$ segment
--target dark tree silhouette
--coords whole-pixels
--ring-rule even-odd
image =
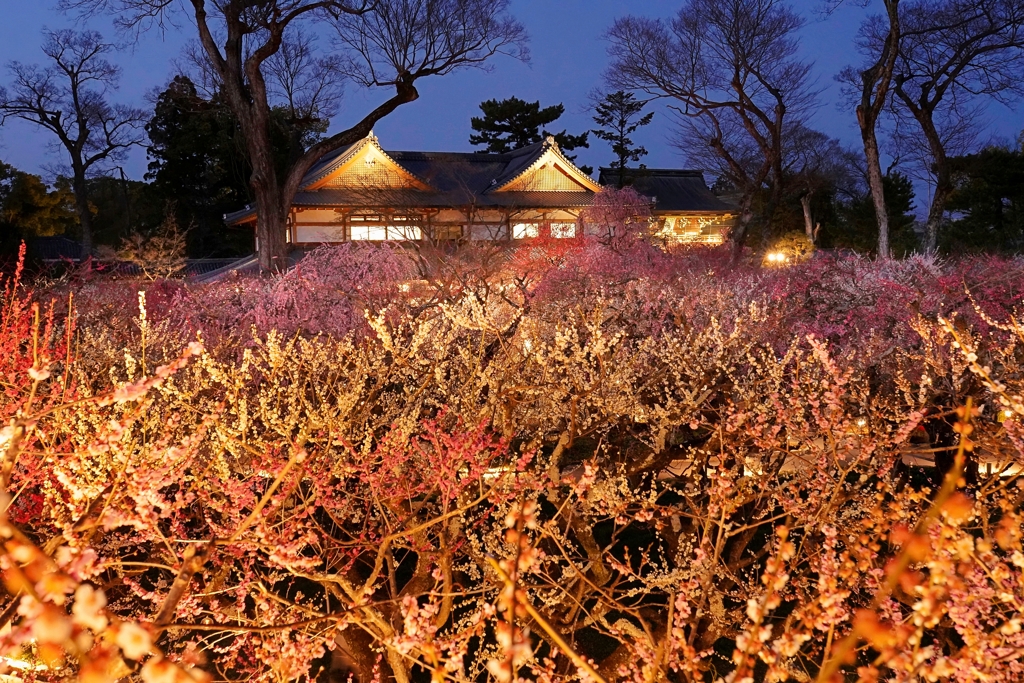
[[[484,65],[499,52],[526,59],[525,28],[507,13],[510,0],[268,0],[259,2],[248,0],[189,0],[183,3],[197,31],[204,57],[238,123],[253,170],[250,181],[257,209],[257,233],[260,264],[264,270],[275,269],[286,255],[286,220],[294,197],[306,173],[321,157],[365,138],[379,120],[419,97],[417,85],[422,78],[445,75],[461,68]],[[307,147],[282,171],[277,168],[273,144],[274,104],[281,95],[272,74],[303,63],[303,59],[273,61],[286,45],[301,45],[302,36],[333,28],[337,58],[337,75],[366,88],[391,90],[392,95],[348,127]],[[113,12],[121,28],[138,31],[173,20],[180,4],[162,0],[61,0],[63,9]],[[305,59],[305,63],[319,69],[322,60]]]
[[[179,75],[157,96],[153,114],[147,125],[149,166],[146,178],[150,183],[150,192],[161,207],[173,204],[178,224],[188,228],[189,254],[202,257],[233,255],[251,249],[251,236],[224,227],[223,215],[252,201],[248,181],[252,170],[245,153],[238,126],[226,103],[220,96],[204,97],[189,78]],[[286,166],[293,138],[282,130],[275,137],[279,168]],[[280,111],[279,118],[286,118],[286,114]]]
[[[1024,252],[1024,145],[1019,143],[1016,149],[1006,146],[990,146],[976,153],[949,159],[954,187],[946,206],[955,217],[941,234],[939,245],[946,253],[993,251],[1016,253]]]
[[[114,50],[97,32],[44,31],[43,51],[51,63],[45,67],[14,62],[9,65],[12,81],[8,90],[0,90],[0,119],[19,118],[37,125],[51,132],[68,156],[84,254],[89,254],[93,246],[93,231],[88,178],[106,165],[123,159],[129,149],[141,141],[145,115],[142,110],[109,102],[109,95],[117,89],[121,70],[104,58]]]
[[[612,62],[607,75],[608,82],[615,87],[667,99],[680,120],[685,149],[710,150],[727,180],[741,191],[739,217],[731,235],[737,250],[744,243],[752,220],[754,199],[766,185],[770,194],[764,217],[768,222],[782,198],[784,130],[789,122],[800,119],[814,95],[807,87],[808,66],[797,58],[796,32],[804,21],[782,0],[687,0],[674,19],[665,21],[641,17],[627,17],[617,20],[608,33]]]
[[[588,134],[572,135],[563,130],[559,133],[549,133],[545,127],[559,119],[565,112],[563,104],[541,108],[540,102],[527,102],[516,97],[503,100],[486,100],[479,105],[484,116],[471,118],[471,128],[477,132],[469,136],[470,145],[484,146],[486,151],[493,153],[504,153],[539,142],[548,135],[552,135],[563,151],[589,147]]]
[[[929,165],[935,184],[927,219],[925,249],[933,253],[938,245],[939,228],[944,219],[947,202],[954,189],[947,139],[965,126],[973,113],[970,103],[978,97],[994,97],[1006,103],[1023,92],[1019,75],[1024,67],[1024,4],[1017,0],[923,0],[905,6],[902,17],[904,38],[901,42],[894,78],[894,92],[899,103],[919,125],[927,146]]]
[[[600,128],[591,131],[596,137],[609,143],[616,158],[609,166],[614,169],[618,169],[618,185],[621,189],[625,183],[626,171],[629,162],[638,162],[649,153],[643,146],[634,146],[633,140],[629,137],[641,127],[649,125],[655,113],[651,112],[637,118],[648,102],[636,99],[633,93],[620,90],[608,94],[595,103],[595,115],[593,119]]]

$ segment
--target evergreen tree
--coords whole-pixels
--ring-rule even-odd
[[[217,97],[206,99],[200,95],[190,79],[178,75],[158,97],[154,113],[146,128],[150,141],[148,152],[150,163],[146,179],[151,181],[153,201],[162,209],[169,203],[173,204],[178,224],[188,229],[189,255],[202,257],[234,255],[251,251],[251,236],[247,232],[226,228],[222,216],[253,201],[248,182],[252,171],[239,140],[237,126],[228,108]],[[281,156],[288,157],[288,141],[284,139]]]
[[[874,254],[877,249],[878,224],[872,196],[869,190],[838,206],[838,219],[835,224],[823,224],[820,236],[820,245],[825,248],[851,249],[864,253]],[[892,256],[901,257],[918,250],[920,246],[914,227],[916,220],[914,213],[914,196],[913,183],[906,175],[894,171],[883,176],[883,186],[890,231],[890,251]]]
[[[1024,151],[992,146],[975,154],[950,159],[953,175],[954,189],[946,207],[955,217],[939,234],[940,249],[948,253],[958,253],[974,251],[988,251],[1019,252],[1024,250]]]
[[[161,224],[166,207],[164,199],[156,195],[151,184],[126,178],[122,174],[120,177],[108,176],[100,176],[89,180],[90,206],[93,214],[94,236],[97,245],[118,246],[124,238],[135,232],[147,233]]]
[[[78,221],[75,209],[75,197],[68,182],[60,183],[51,191],[39,176],[23,172],[0,161],[0,250],[6,254],[16,253],[21,241],[36,237],[63,235],[77,237]]]
[[[600,139],[609,143],[616,158],[609,166],[614,169],[618,169],[618,185],[621,189],[625,183],[628,162],[637,162],[649,153],[643,146],[635,146],[630,136],[640,128],[651,123],[654,113],[650,112],[636,119],[648,102],[636,100],[632,92],[618,91],[606,95],[595,107],[596,115],[592,118],[600,128],[591,131]]]
[[[472,145],[485,147],[485,151],[493,153],[504,153],[540,142],[545,136],[552,135],[563,152],[589,147],[588,139],[589,133],[570,135],[564,129],[561,133],[550,134],[545,127],[559,119],[564,113],[564,106],[560,104],[542,108],[539,101],[530,103],[515,97],[502,100],[486,100],[479,105],[484,116],[471,118],[471,126],[476,133],[470,135],[469,141]],[[588,175],[593,170],[581,167]],[[567,156],[571,161],[576,157]]]

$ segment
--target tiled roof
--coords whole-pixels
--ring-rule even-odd
[[[176,276],[187,279],[198,279],[236,264],[245,259],[235,258],[186,259],[184,266]],[[107,274],[127,278],[141,277],[144,273],[143,269],[137,264],[121,261],[98,261],[93,265],[96,269]]]
[[[256,219],[256,210],[253,205],[249,205],[244,208],[224,215],[224,222],[229,225],[234,225]]]
[[[518,177],[540,159],[549,148],[547,142],[540,142],[505,154],[402,151],[384,152],[389,158],[431,189],[359,189],[324,187],[320,189],[299,191],[294,200],[295,206],[312,207],[326,206],[436,208],[490,207],[508,209],[582,208],[590,205],[595,193],[589,190],[571,191],[493,191]],[[720,213],[734,210],[732,206],[715,197],[706,186],[700,171],[684,171],[649,169],[632,179],[637,190],[656,200],[655,211],[715,212]],[[371,137],[350,147],[325,156],[307,174],[302,187],[308,187],[322,180],[345,163],[355,151],[368,143],[377,144],[376,138]],[[250,206],[224,217],[227,223],[236,224],[256,219],[256,207]],[[601,168],[600,184],[615,184],[617,171]]]
[[[545,152],[544,143],[537,143],[506,154],[415,152],[400,151],[388,154],[400,165],[438,190],[440,194],[462,196],[464,205],[473,197],[479,197],[500,186],[526,169]]]
[[[576,192],[548,191],[485,193],[477,194],[461,188],[453,188],[446,192],[426,192],[406,189],[386,190],[356,190],[332,188],[298,193],[293,201],[293,205],[305,207],[336,206],[432,208],[465,207],[469,206],[514,209],[573,207],[585,207],[591,205],[593,193],[585,191]]]
[[[45,261],[56,261],[67,260],[76,261],[82,258],[82,245],[78,242],[63,236],[54,236],[52,237],[39,237],[31,239],[27,242],[27,250],[29,257]]]
[[[698,170],[654,169],[628,169],[626,173],[626,184],[632,186],[638,192],[655,200],[655,212],[720,212],[736,211],[735,207],[723,201],[712,193],[705,183],[702,172]],[[615,185],[618,181],[618,169],[600,168],[599,182],[603,185]]]

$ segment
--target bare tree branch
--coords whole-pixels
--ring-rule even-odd
[[[732,236],[738,248],[744,243],[753,217],[752,205],[755,195],[767,186],[771,193],[766,219],[770,219],[783,191],[783,136],[788,120],[798,120],[810,109],[817,93],[808,85],[809,65],[797,59],[795,33],[804,22],[791,8],[777,0],[689,0],[670,23],[636,16],[617,20],[608,34],[612,64],[606,77],[615,87],[643,92],[653,97],[667,99],[679,117],[681,142],[687,151],[694,150],[694,159],[713,160],[713,167],[741,191],[740,218]]]
[[[266,2],[189,0],[204,59],[240,125],[253,169],[250,181],[257,204],[257,232],[261,266],[269,271],[286,255],[286,215],[306,173],[324,155],[348,146],[369,134],[374,124],[401,106],[418,99],[417,80],[430,76],[442,76],[464,67],[485,67],[488,60],[501,53],[526,60],[525,29],[508,14],[509,0],[273,0]],[[294,153],[286,171],[277,168],[271,144],[272,112],[276,103],[288,107],[297,118],[314,116],[324,121],[336,110],[339,99],[336,77],[340,73],[362,86],[392,90],[391,96],[343,130]],[[67,10],[111,12],[123,29],[135,32],[171,21],[178,8],[168,0],[63,0],[61,6]],[[313,50],[314,27],[333,26],[340,58],[316,57]]]
[[[903,14],[906,35],[901,45],[894,80],[894,92],[903,110],[918,123],[926,144],[935,187],[926,225],[926,248],[930,253],[936,249],[939,229],[944,217],[946,202],[953,190],[952,173],[948,159],[951,144],[963,141],[963,132],[973,130],[969,123],[977,113],[974,103],[985,96],[1007,104],[1020,96],[1022,90],[1019,75],[1024,65],[1024,4],[1017,0],[921,0],[905,7]]]
[[[81,230],[84,254],[92,250],[91,211],[89,207],[87,178],[105,165],[123,160],[129,149],[142,141],[142,129],[147,116],[143,110],[109,102],[109,95],[117,89],[121,73],[119,68],[104,58],[115,49],[96,32],[45,31],[42,50],[49,59],[49,66],[29,65],[13,61],[8,68],[12,81],[9,89],[0,89],[0,122],[9,118],[18,118],[37,125],[53,134],[68,155]]]

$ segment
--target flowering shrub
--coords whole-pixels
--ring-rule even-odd
[[[1021,507],[1024,458],[1024,326],[1019,315],[1024,263],[1013,260],[875,262],[823,254],[790,268],[763,270],[753,259],[735,264],[718,251],[663,252],[644,243],[583,238],[509,253],[484,244],[447,257],[372,247],[324,249],[276,280],[239,279],[199,286],[92,281],[27,293],[16,278],[8,281],[2,322],[3,466],[1,661],[21,680],[264,681],[515,681],[1017,681],[1024,677],[1024,555]]]
[[[294,268],[272,282],[268,288],[260,292],[253,306],[253,322],[262,334],[272,330],[286,334],[299,333],[324,333],[339,337],[362,328],[366,309],[379,310],[392,301],[400,291],[401,283],[412,278],[415,271],[410,259],[402,249],[386,244],[365,244],[348,243],[337,247],[322,247],[309,254]]]

